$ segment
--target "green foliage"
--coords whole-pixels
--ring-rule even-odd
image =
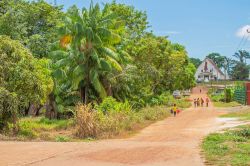
[[[217,66],[218,68],[222,68],[224,65],[225,57],[220,55],[219,53],[210,53],[207,57],[213,60],[213,61]]]
[[[8,35],[13,39],[18,40],[24,45],[29,48],[34,56],[38,58],[47,57],[50,49],[50,45],[57,40],[57,27],[60,23],[64,14],[61,10],[61,7],[55,7],[49,4],[43,0],[29,2],[24,0],[1,0],[0,5],[2,8],[0,12],[0,35]]]
[[[224,93],[223,93],[216,95],[212,95],[211,99],[213,99],[211,100],[215,102],[224,101]]]
[[[73,125],[73,121],[71,120],[50,120],[46,118],[24,118],[20,120],[19,125],[18,137],[22,137],[26,139],[37,139],[35,138],[43,139],[45,132],[51,132],[59,130],[64,130],[69,128]],[[46,139],[50,139],[47,135],[45,138]]]
[[[62,71],[67,78],[60,79],[62,84],[67,84],[74,90],[79,90],[83,102],[89,103],[89,97],[94,96],[102,98],[107,96],[107,88],[110,84],[107,80],[107,74],[112,71],[120,72],[122,68],[119,63],[120,57],[114,45],[120,43],[121,39],[118,34],[120,27],[122,30],[122,25],[118,25],[118,20],[114,13],[108,11],[100,8],[97,3],[94,7],[92,3],[91,6],[88,10],[84,8],[80,13],[79,9],[75,6],[71,7],[68,11],[63,24],[60,29],[61,36],[60,45],[66,50],[57,51],[57,53],[61,54],[60,59],[54,59],[55,63],[55,68]]]
[[[48,94],[52,91],[53,86],[53,82],[50,76],[51,72],[48,68],[48,61],[44,59],[38,60],[32,56],[28,49],[27,49],[17,41],[12,40],[8,37],[4,36],[0,36],[0,80],[1,98],[0,102],[1,114],[1,128],[6,127],[8,123],[13,123],[15,126],[18,115],[18,111],[23,113],[23,109],[27,107],[30,103],[43,104],[46,102]]]
[[[237,128],[231,129],[224,132],[211,134],[207,137],[205,139],[203,142],[202,146],[207,162],[212,165],[249,165],[250,163],[249,153],[250,149],[250,126],[248,125],[246,126],[241,126]],[[236,117],[241,119],[244,120],[250,119],[250,112],[247,108],[247,110],[243,110],[222,115],[222,117]]]
[[[183,100],[175,101],[170,93],[174,90],[191,89],[195,84],[195,67],[189,60],[185,47],[181,45],[172,43],[167,37],[157,36],[146,31],[149,26],[146,13],[124,4],[119,4],[114,1],[101,7],[97,4],[91,4],[89,9],[84,8],[80,10],[75,6],[70,7],[64,14],[62,8],[51,5],[42,0],[37,1],[13,0],[1,0],[0,5],[0,35],[9,35],[0,37],[0,87],[10,96],[0,102],[9,102],[13,100],[14,105],[8,110],[22,111],[31,104],[42,105],[46,103],[47,108],[52,107],[60,118],[67,118],[73,115],[76,104],[80,102],[88,103],[92,102],[101,104],[95,106],[96,111],[92,113],[81,114],[76,121],[78,126],[78,137],[99,136],[96,131],[117,135],[121,131],[126,131],[131,129],[137,124],[148,120],[153,121],[167,115],[165,111],[152,110],[148,108],[138,111],[140,109],[148,106],[165,105],[169,106],[176,102],[179,107],[187,107],[189,103]],[[54,125],[60,126],[57,121],[51,121],[47,119],[42,119],[38,121],[21,121],[19,134],[24,137],[41,138],[40,130],[48,131],[55,130]],[[87,126],[86,131],[82,131],[82,126]],[[65,139],[58,137],[59,141]],[[138,110],[133,112],[132,108]],[[86,108],[87,111],[93,108]],[[44,137],[48,138],[45,132]]]
[[[233,96],[232,91],[230,88],[226,88],[224,93],[225,95],[225,102],[227,102],[228,103],[232,101],[232,94]]]
[[[246,80],[249,76],[249,67],[244,63],[239,62],[239,63],[236,64],[232,69],[232,78],[235,80]]]
[[[229,118],[233,117],[240,118],[238,119],[245,120],[250,120],[250,111],[248,108],[247,110],[243,110],[235,112],[227,113],[229,114],[222,115],[222,117],[231,117]]]
[[[244,127],[233,129],[234,130],[229,130],[222,133],[217,133],[211,134],[207,137],[205,139],[203,142],[202,147],[203,148],[207,163],[213,165],[239,165],[246,166],[250,164],[249,152],[250,150],[250,126],[242,126]]]
[[[7,90],[1,87],[0,88],[0,132],[3,130],[9,130],[11,126],[12,123],[16,129],[17,125],[16,127],[17,124],[16,123],[18,116],[18,102],[17,97],[15,93],[11,93]]]
[[[235,101],[230,102],[226,103],[227,102],[222,102],[218,101],[220,102],[213,102],[213,105],[216,107],[225,107],[223,108],[227,107],[230,108],[234,107],[241,106],[241,104]]]
[[[17,41],[12,40],[8,37],[4,36],[0,36],[0,81],[1,79],[0,85],[11,93],[15,93],[17,97],[19,103],[18,107],[26,107],[30,103],[45,104],[48,95],[52,90],[53,86],[53,82],[50,76],[51,72],[47,67],[48,61],[44,59],[38,60],[32,56],[30,52],[23,46]]]
[[[106,114],[113,111],[116,112],[127,112],[131,111],[132,108],[128,102],[129,101],[123,102],[125,103],[119,102],[115,99],[112,97],[108,97],[104,99],[100,104],[95,106],[95,109],[98,111],[100,111],[104,113],[105,114]]]
[[[69,142],[70,140],[70,138],[65,136],[57,136],[55,139],[56,142]]]
[[[246,60],[249,59],[250,59],[250,53],[245,50],[240,50],[233,55],[233,56],[238,59],[239,63],[246,63]]]
[[[190,62],[197,68],[199,67],[199,65],[203,62],[198,58],[189,58]]]

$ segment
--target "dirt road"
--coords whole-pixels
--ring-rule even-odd
[[[214,131],[222,124],[215,119],[220,113],[214,110],[213,105],[208,108],[191,108],[186,110],[176,117],[172,117],[156,123],[146,128],[132,138],[127,139],[105,140],[95,142],[71,143],[32,142],[0,142],[0,165],[37,165],[54,166],[58,165],[63,166],[73,166],[77,165],[84,166],[121,166],[134,165],[157,166],[193,166],[204,165],[203,160],[200,155],[200,151],[199,147],[202,138],[210,132]],[[206,92],[203,88],[200,94],[200,87],[193,90],[191,98],[198,97],[206,97]]]

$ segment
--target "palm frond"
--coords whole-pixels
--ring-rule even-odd
[[[91,82],[95,89],[99,94],[101,98],[103,98],[107,96],[106,92],[104,88],[99,79],[99,77],[97,71],[93,69],[93,70],[90,71],[90,78]]]
[[[118,71],[122,71],[122,67],[120,65],[116,60],[111,58],[112,57],[107,57],[107,61],[111,64],[112,67]]]
[[[102,53],[116,60],[119,60],[119,55],[118,57],[117,53],[114,52],[114,51],[107,47],[103,47],[102,49],[101,47],[101,51],[104,52]]]
[[[59,60],[64,58],[67,57],[68,53],[62,50],[55,50],[57,51],[53,51],[49,53],[49,58],[56,60]]]
[[[111,66],[110,65],[105,59],[101,58],[100,63],[102,70],[107,71],[111,71]]]
[[[60,69],[56,69],[52,74],[54,78],[56,78],[60,80],[67,77],[67,76],[64,70]]]

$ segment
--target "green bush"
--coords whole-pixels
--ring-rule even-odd
[[[115,99],[112,97],[108,97],[104,99],[99,105],[95,105],[95,109],[97,109],[99,111],[103,112],[105,114],[115,111],[116,112],[128,112],[132,110],[132,108],[129,103],[128,101],[123,102],[125,103],[119,102]]]
[[[225,90],[225,101],[228,103],[232,101],[232,93],[231,89],[227,88]]]
[[[17,129],[18,111],[18,103],[16,95],[13,93],[11,93],[7,90],[1,87],[0,88],[0,131],[4,130],[8,130],[13,127],[14,131],[15,130]]]
[[[212,101],[216,102],[223,101],[225,100],[224,93],[219,93],[221,94],[211,95],[211,97]]]

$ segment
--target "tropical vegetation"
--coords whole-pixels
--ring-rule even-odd
[[[0,5],[0,105],[0,133],[25,134],[35,138],[41,130],[50,131],[61,129],[61,124],[67,124],[69,128],[73,125],[78,129],[74,135],[81,137],[98,137],[104,133],[114,129],[128,130],[141,121],[149,120],[153,121],[169,115],[165,107],[175,103],[183,107],[189,107],[188,101],[184,99],[176,101],[171,95],[174,90],[183,90],[192,88],[195,84],[194,74],[196,69],[189,59],[185,47],[177,43],[172,43],[166,36],[157,36],[149,31],[150,24],[147,19],[147,14],[130,6],[113,2],[101,5],[91,3],[89,8],[80,9],[73,6],[64,11],[62,6],[53,6],[42,0],[37,1],[13,0],[1,0]],[[33,134],[29,132],[33,124],[37,130]],[[91,131],[86,131],[89,124],[93,124]],[[22,118],[28,116],[34,117],[41,116],[38,118]],[[164,109],[157,107],[159,105],[164,105]],[[54,127],[45,126],[54,123]],[[56,140],[68,140],[61,137]],[[91,122],[83,122],[88,118]],[[39,124],[44,127],[38,128]]]

